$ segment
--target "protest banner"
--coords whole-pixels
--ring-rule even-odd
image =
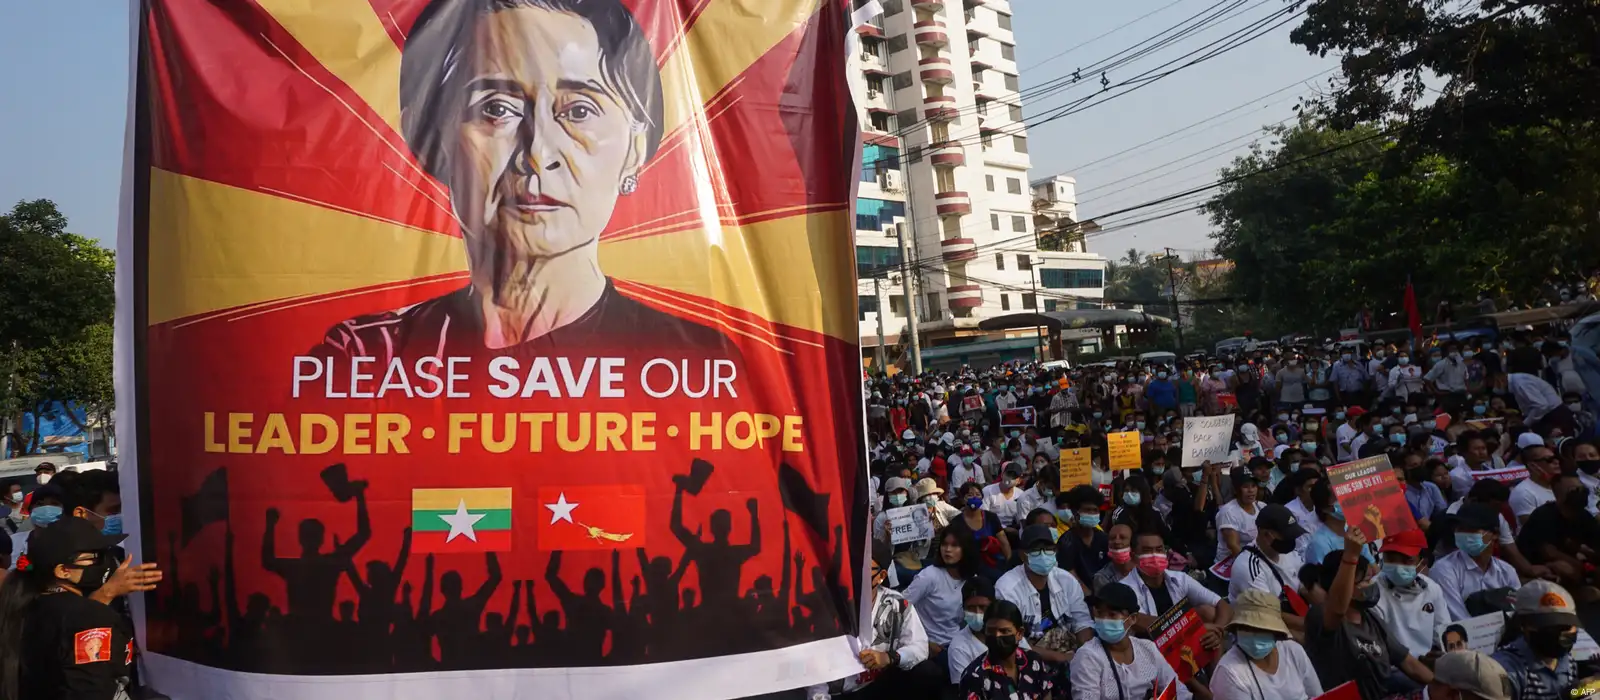
[[[853,237],[860,131],[849,89],[850,4],[809,0],[322,0],[141,0],[129,8],[136,54],[117,266],[117,416],[130,553],[170,569],[165,583],[133,608],[144,683],[175,699],[493,698],[523,686],[541,698],[715,699],[772,693],[855,674],[866,530]],[[209,575],[217,602],[195,600]]]
[[[1078,485],[1088,485],[1092,483],[1092,464],[1090,448],[1071,448],[1060,450],[1059,481],[1059,489],[1062,493]]]
[[[927,506],[919,504],[888,509],[885,513],[892,544],[932,540],[935,533],[931,515]]]
[[[1356,525],[1373,542],[1401,532],[1417,529],[1417,524],[1406,501],[1400,482],[1396,480],[1387,453],[1330,467],[1328,471],[1329,483],[1345,516],[1347,524]]]
[[[1220,463],[1228,461],[1231,450],[1231,440],[1235,418],[1233,414],[1216,416],[1194,416],[1184,419],[1184,429],[1182,445],[1182,467],[1197,467],[1207,462]]]
[[[1316,697],[1314,700],[1363,700],[1359,688],[1354,681],[1348,681]]]
[[[985,411],[985,405],[982,396],[973,395],[962,398],[962,413],[973,412],[977,412],[981,413]]]
[[[1518,465],[1495,469],[1476,471],[1471,472],[1473,480],[1478,481],[1488,479],[1496,481],[1512,486],[1528,477],[1528,469],[1524,466]]]
[[[1497,647],[1506,625],[1506,614],[1495,612],[1461,620],[1457,620],[1445,628],[1441,634],[1438,647],[1447,652],[1467,649],[1491,655]]]
[[[1179,697],[1178,690],[1178,683],[1175,681],[1170,681],[1153,700],[1175,700]]]
[[[1000,426],[1005,427],[1032,427],[1036,425],[1035,419],[1036,411],[1034,407],[1027,406],[1000,410]]]
[[[1137,430],[1107,433],[1107,468],[1113,471],[1132,469],[1136,469],[1142,466],[1141,459],[1141,435]]]
[[[1151,637],[1167,661],[1177,673],[1180,682],[1186,683],[1215,660],[1217,652],[1205,648],[1201,642],[1206,630],[1202,620],[1188,598],[1184,598],[1158,617],[1151,627],[1150,632]]]

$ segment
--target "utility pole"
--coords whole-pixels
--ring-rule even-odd
[[[875,366],[879,372],[884,372],[886,368],[885,337],[885,325],[884,318],[885,306],[882,302],[881,285],[881,277],[873,276],[874,300],[877,307],[877,338],[878,342],[875,355]]]
[[[901,272],[906,313],[908,334],[911,346],[911,355],[914,373],[920,375],[923,371],[918,330],[915,297],[911,264],[913,248],[908,244],[906,230],[909,224],[915,220],[910,208],[910,194],[908,185],[908,222],[902,222],[896,226],[898,241],[901,252]]]
[[[1031,254],[1027,257],[1029,261],[1030,283],[1035,306],[1035,315],[1043,313],[1043,303],[1039,296],[1037,280],[1039,260]],[[1046,362],[1052,359],[1047,353],[1045,338],[1045,327],[1036,325],[1036,332],[1039,342],[1039,362]],[[1036,250],[1037,248],[1037,230],[1036,232]]]
[[[1185,346],[1184,342],[1181,312],[1178,303],[1173,263],[1174,251],[1169,247],[1164,249],[1166,253],[1166,259],[1169,276],[1169,289],[1178,344],[1177,350],[1180,354]]]

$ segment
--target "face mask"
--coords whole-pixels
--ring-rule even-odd
[[[1077,518],[1077,522],[1081,525],[1087,528],[1092,528],[1096,527],[1100,524],[1101,516],[1097,513],[1093,514],[1085,515],[1079,515]]]
[[[1480,533],[1455,533],[1454,538],[1457,548],[1465,552],[1471,557],[1478,557],[1489,547],[1485,537]]]
[[[1119,564],[1123,564],[1128,562],[1132,559],[1131,548],[1122,548],[1118,549],[1114,548],[1108,550],[1108,556],[1112,562]]]
[[[1195,484],[1201,483],[1203,476],[1203,472],[1199,471],[1194,471],[1189,474],[1190,481]]]
[[[1314,453],[1317,445],[1313,442],[1303,442],[1299,445],[1303,451],[1310,453]]]
[[[1389,436],[1389,441],[1397,445],[1404,445],[1406,441],[1406,435],[1403,433],[1396,433]]]
[[[1103,412],[1097,411],[1092,414],[1094,419],[1098,420],[1103,418]]]
[[[1168,377],[1168,373],[1163,371],[1157,373],[1157,379],[1165,379]]]
[[[1048,574],[1057,568],[1057,559],[1055,553],[1050,551],[1042,552],[1029,553],[1027,557],[1027,567],[1032,573],[1043,576]]]
[[[34,508],[31,512],[30,519],[36,527],[47,527],[57,521],[62,516],[62,507],[51,505],[45,505]]]
[[[1600,460],[1581,460],[1576,463],[1578,469],[1584,473],[1590,475],[1594,475],[1600,472]]]
[[[1138,492],[1134,492],[1130,491],[1123,494],[1122,500],[1127,506],[1134,507],[1140,505],[1143,496]]]
[[[1266,658],[1275,649],[1276,641],[1272,635],[1252,632],[1240,632],[1235,635],[1236,643],[1240,648],[1250,659],[1259,660]]]
[[[1278,422],[1283,423],[1287,423],[1289,420],[1289,414],[1278,414],[1277,418]]]
[[[1382,350],[1378,350],[1374,353],[1376,358],[1383,359],[1386,355],[1386,351]]]
[[[1382,575],[1396,586],[1404,587],[1412,584],[1416,579],[1418,574],[1417,567],[1413,566],[1390,563],[1383,563],[1382,568]]]
[[[1542,659],[1559,659],[1569,655],[1576,641],[1576,630],[1569,631],[1564,628],[1549,628],[1529,631],[1525,633],[1530,649]]]
[[[39,485],[43,485],[48,483],[54,475],[47,473],[37,475],[36,480]]]
[[[1012,431],[1008,435],[1013,439],[1017,439],[1020,435],[1020,431]]]
[[[123,533],[122,524],[122,514],[113,514],[105,517],[102,529],[102,534],[109,535],[119,535]]]
[[[1165,465],[1154,464],[1156,465],[1152,465],[1150,469],[1153,474],[1158,476],[1163,475],[1166,469]]]
[[[1397,364],[1401,366],[1405,366],[1409,365],[1410,358],[1405,356],[1401,356],[1397,358]]]
[[[23,499],[23,494],[20,490],[19,492],[12,493],[9,500],[13,503],[21,503]]]
[[[1115,644],[1121,641],[1127,633],[1125,620],[1117,619],[1095,619],[1093,623],[1097,637],[1103,642],[1109,644]]]
[[[1138,430],[1143,430],[1146,424],[1145,421],[1135,421],[1135,428]]]
[[[1334,414],[1336,420],[1345,420],[1346,416],[1345,412],[1339,411]]]
[[[965,626],[972,632],[977,633],[982,631],[984,627],[984,614],[981,612],[965,611],[964,616]]]
[[[1155,576],[1167,571],[1169,564],[1169,560],[1166,554],[1163,553],[1142,554],[1138,558],[1137,566],[1140,572],[1149,576]]]
[[[1275,537],[1269,546],[1273,551],[1281,555],[1290,553],[1295,550],[1295,541],[1293,540]]]
[[[1008,490],[1014,487],[1015,480],[1008,478],[1003,478],[1001,481],[1002,489]]]
[[[1381,595],[1381,589],[1375,585],[1369,585],[1357,590],[1352,600],[1352,604],[1359,608],[1369,610],[1375,607],[1379,602]]]
[[[906,495],[902,494],[892,494],[888,496],[889,504],[896,507],[903,506],[906,501]]]
[[[1018,646],[1018,638],[1014,635],[1000,635],[988,634],[985,639],[986,645],[990,658],[996,660],[1003,660],[1011,657],[1016,653]]]
[[[1073,520],[1074,513],[1070,510],[1064,509],[1055,510],[1056,518],[1061,522],[1070,524]]]
[[[978,497],[971,497],[965,500],[966,507],[971,510],[977,510],[981,508],[983,504],[982,498]]]
[[[1274,436],[1275,440],[1280,443],[1284,443],[1288,441],[1288,433],[1275,433]]]
[[[1465,351],[1460,354],[1464,358],[1472,358],[1476,353],[1472,351]]]
[[[1581,402],[1574,402],[1570,403],[1565,404],[1569,410],[1575,412],[1581,412],[1582,408]]]
[[[76,587],[84,594],[88,595],[101,588],[114,572],[116,564],[112,557],[105,553],[99,554],[95,563],[82,568],[82,575]]]

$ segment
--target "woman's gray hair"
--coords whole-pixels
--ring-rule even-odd
[[[478,20],[494,12],[530,8],[569,13],[589,22],[598,37],[602,82],[617,95],[638,128],[648,135],[643,163],[653,157],[663,134],[663,100],[661,78],[652,49],[635,17],[617,0],[433,0],[417,17],[404,44],[400,75],[401,129],[403,137],[425,171],[448,186],[449,160],[454,149],[458,123],[466,107],[468,74],[464,64],[469,63]]]

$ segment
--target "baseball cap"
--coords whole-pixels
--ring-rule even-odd
[[[1534,446],[1545,446],[1544,439],[1537,433],[1531,431],[1522,433],[1517,439],[1517,448],[1524,449]]]
[[[1026,526],[1019,535],[1023,549],[1027,550],[1041,544],[1050,545],[1055,545],[1054,529],[1048,525],[1037,524]]]
[[[1268,529],[1289,540],[1294,540],[1307,533],[1290,510],[1281,505],[1268,503],[1262,506],[1256,519],[1257,529]]]
[[[1498,532],[1499,524],[1499,512],[1487,505],[1479,503],[1464,503],[1456,515],[1457,529],[1463,529],[1475,531],[1489,531]]]
[[[1573,596],[1563,587],[1555,583],[1542,580],[1534,580],[1522,586],[1516,593],[1513,614],[1518,623],[1540,627],[1574,626],[1579,624]]]
[[[893,477],[886,480],[884,490],[885,494],[891,493],[898,490],[912,491],[912,481],[903,477]]]
[[[901,436],[903,440],[912,440],[916,438],[916,434],[914,430],[908,428],[908,429],[903,432]]]
[[[1132,613],[1136,613],[1140,610],[1137,596],[1131,588],[1119,582],[1111,582],[1102,587],[1098,592],[1088,598],[1086,602],[1090,607],[1102,606],[1112,610]]]
[[[1409,530],[1384,538],[1380,553],[1394,552],[1409,557],[1416,557],[1428,547],[1426,536],[1421,530]]]
[[[124,534],[110,535],[102,534],[101,530],[84,519],[73,516],[64,516],[49,526],[33,530],[28,539],[28,550],[26,555],[29,570],[52,571],[56,565],[72,564],[80,553],[102,551],[118,545],[127,538]]]
[[[1351,418],[1358,417],[1367,413],[1366,409],[1360,406],[1352,406],[1346,411],[1346,415]]]
[[[1504,668],[1490,656],[1474,650],[1463,650],[1447,653],[1438,658],[1434,667],[1434,678],[1436,682],[1459,691],[1470,693],[1485,700],[1512,700],[1513,689],[1509,678]]]

